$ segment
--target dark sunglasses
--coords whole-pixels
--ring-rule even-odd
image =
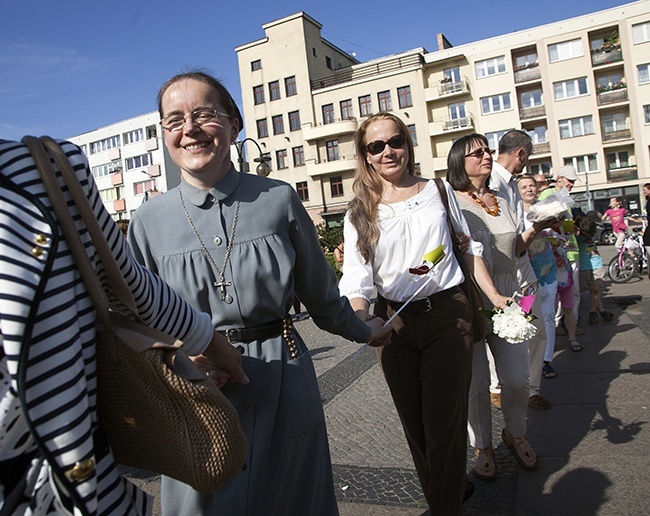
[[[390,146],[393,149],[399,149],[403,148],[406,143],[406,138],[402,135],[398,135],[391,137],[388,141],[376,140],[372,141],[366,145],[366,149],[371,155],[375,155],[379,154],[384,151],[386,145]]]
[[[488,148],[479,148],[472,152],[465,155],[465,157],[483,158],[483,157],[486,152],[492,155],[495,153],[495,150]]]

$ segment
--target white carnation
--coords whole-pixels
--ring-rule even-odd
[[[492,316],[493,328],[494,333],[501,338],[512,344],[517,344],[528,340],[536,334],[537,328],[529,321],[529,317],[523,311],[517,303],[512,303],[502,310],[497,312]]]

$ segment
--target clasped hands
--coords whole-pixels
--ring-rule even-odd
[[[202,372],[208,376],[218,388],[222,388],[226,384],[230,382],[238,382],[244,384],[248,384],[249,380],[242,367],[242,357],[240,352],[234,347],[230,343],[225,337],[215,331],[211,342],[201,355],[190,357]]]

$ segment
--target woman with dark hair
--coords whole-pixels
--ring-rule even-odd
[[[521,234],[517,234],[516,215],[509,210],[508,203],[489,188],[488,184],[491,171],[493,150],[489,149],[487,140],[483,135],[473,134],[461,138],[453,144],[448,156],[447,179],[455,191],[461,209],[468,223],[472,238],[482,244],[485,264],[499,292],[510,297],[520,292],[517,277],[516,257],[526,250],[536,234],[550,225],[537,223]],[[516,459],[525,469],[535,470],[539,463],[538,457],[526,439],[526,413],[529,395],[528,388],[529,369],[528,346],[524,344],[511,344],[491,333],[486,340],[494,357],[497,373],[502,387],[501,394],[502,407],[505,421],[502,437]],[[476,449],[476,463],[472,472],[477,478],[488,480],[494,479],[496,474],[491,427],[491,411],[489,391],[490,376],[485,341],[475,342],[469,402],[469,424],[470,442]],[[492,308],[492,303],[486,300],[485,308]]]
[[[310,354],[288,315],[296,294],[320,328],[358,342],[386,343],[382,320],[360,321],[337,289],[337,277],[322,251],[314,225],[293,188],[282,181],[236,172],[230,158],[230,148],[241,130],[242,118],[228,91],[214,78],[201,72],[177,75],[165,83],[157,96],[164,141],[171,157],[181,170],[181,185],[143,204],[132,217],[128,238],[138,259],[168,281],[188,302],[212,315],[212,323],[242,354],[244,369],[250,379],[250,385],[228,384],[222,390],[236,409],[249,444],[245,466],[227,485],[211,494],[201,494],[182,483],[166,477],[162,480],[162,508],[164,514],[293,515],[316,514],[329,515],[338,514],[321,399]]]
[[[390,113],[382,113],[368,117],[355,134],[358,169],[353,188],[356,196],[350,203],[344,226],[346,254],[340,288],[362,319],[369,317],[370,300],[376,287],[377,298],[374,313],[386,320],[403,308],[394,320],[391,345],[381,349],[380,362],[404,430],[431,514],[461,514],[466,485],[467,400],[471,367],[472,329],[467,299],[459,286],[465,279],[452,250],[452,238],[447,221],[447,210],[435,182],[416,177],[413,144],[408,130],[400,118]],[[429,280],[418,294],[423,281],[414,281],[408,269],[422,264],[423,256],[441,244],[446,254],[430,274]],[[490,292],[493,303],[504,307],[506,298],[501,298],[493,287],[480,258],[482,247],[471,241],[466,261],[478,264],[477,280]],[[450,187],[443,184],[443,190],[448,195],[450,216],[454,230],[468,234],[467,226]],[[405,304],[416,293],[416,300]]]

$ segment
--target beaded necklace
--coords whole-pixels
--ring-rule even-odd
[[[496,197],[492,191],[488,190],[488,194],[491,196],[494,206],[492,207],[488,207],[485,202],[481,199],[473,192],[468,191],[469,194],[486,212],[488,214],[495,217],[499,215],[499,206]]]

